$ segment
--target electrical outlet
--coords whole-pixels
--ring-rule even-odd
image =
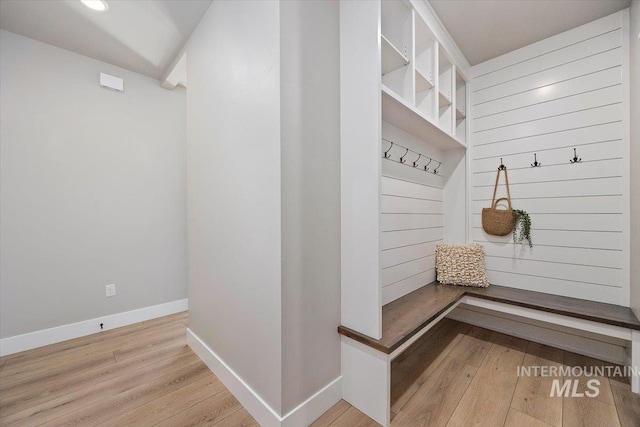
[[[105,293],[106,297],[111,297],[116,295],[116,285],[114,284],[110,284],[105,286]]]

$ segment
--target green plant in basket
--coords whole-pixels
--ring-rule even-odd
[[[513,231],[513,238],[515,243],[523,243],[526,239],[530,248],[532,247],[531,230],[531,220],[530,216],[526,211],[517,209],[512,210],[514,222]]]

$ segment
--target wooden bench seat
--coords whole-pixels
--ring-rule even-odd
[[[631,366],[640,368],[640,322],[629,308],[615,305],[493,285],[487,288],[477,288],[443,285],[433,282],[382,307],[382,335],[380,339],[373,338],[344,326],[339,326],[338,331],[341,335],[343,398],[385,427],[390,424],[390,392],[391,362],[442,319],[453,312],[456,307],[481,309],[483,313],[500,313],[558,325],[616,339],[620,342],[629,342],[631,349]],[[632,391],[640,394],[640,375],[632,373]]]
[[[616,305],[596,302],[494,285],[487,288],[462,287],[449,285],[443,285],[433,282],[384,306],[382,310],[382,339],[375,339],[344,326],[338,328],[339,333],[385,353],[390,354],[417,333],[440,316],[467,295],[489,300],[547,312],[636,330],[640,330],[640,322],[630,308]]]

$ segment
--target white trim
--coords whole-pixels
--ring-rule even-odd
[[[185,88],[187,87],[187,53],[188,52],[184,51],[177,62],[171,66],[170,70],[166,76],[161,82],[161,86],[166,89],[170,90],[175,89],[176,86],[180,85]]]
[[[342,399],[342,376],[339,376],[320,390],[299,405],[283,417],[281,427],[292,427],[307,426],[311,424],[334,405]]]
[[[632,331],[631,360],[629,364],[631,366],[632,370],[631,388],[633,393],[640,394],[640,375],[637,370],[640,370],[640,331]]]
[[[627,365],[626,351],[624,346],[596,340],[573,333],[565,332],[526,322],[525,318],[508,318],[474,310],[470,307],[464,305],[459,307],[448,316],[452,319],[484,328],[546,345],[614,363]]]
[[[571,317],[513,305],[509,304],[476,298],[469,296],[464,296],[461,300],[462,303],[473,306],[533,319],[545,322],[558,324],[567,327],[622,339],[627,341],[631,341],[631,330],[627,328]]]
[[[458,301],[435,319],[424,327],[417,333],[391,353],[389,356],[390,361],[397,357],[421,337],[429,330],[455,309],[462,301]]]
[[[187,328],[187,344],[194,352],[209,368],[221,381],[238,400],[247,411],[255,418],[259,425],[263,427],[280,426],[281,419],[276,411],[267,403],[205,343],[189,328]]]
[[[310,424],[341,399],[342,395],[342,376],[335,379],[284,416],[281,416],[265,401],[205,343],[191,330],[187,327],[187,344],[202,361],[207,365],[244,407],[256,420],[262,427],[293,427]]]
[[[100,323],[104,324],[103,331],[117,328],[152,319],[188,310],[188,299],[183,299],[170,302],[114,314],[74,323],[24,334],[6,338],[0,340],[0,356],[3,356],[52,344],[100,332]]]
[[[622,214],[622,247],[623,251],[622,280],[623,288],[621,305],[630,307],[631,287],[631,180],[631,118],[630,114],[631,102],[630,73],[630,28],[629,8],[620,11],[620,15],[622,35],[622,65],[621,69],[622,75],[621,83],[622,93],[622,100],[623,160],[622,165],[623,187]]]

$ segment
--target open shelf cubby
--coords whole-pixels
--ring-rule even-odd
[[[381,47],[382,51],[381,55],[382,59],[382,65],[381,67],[383,76],[410,64],[408,58],[396,47],[383,35],[381,35]]]
[[[433,79],[431,73],[428,75],[423,74],[417,67],[415,70],[415,75],[416,83],[415,81],[416,94],[417,94],[429,91],[434,87]]]
[[[437,92],[436,71],[438,43],[425,22],[418,14],[414,14],[415,40],[415,102],[416,108],[431,118],[436,118],[437,104]]]
[[[404,2],[390,1],[382,1],[381,6],[381,31],[380,35],[381,53],[381,82],[408,102],[413,102],[414,98],[413,81],[413,51],[412,20],[413,12]]]
[[[453,109],[453,89],[455,68],[442,48],[440,48],[438,55],[438,104],[439,126],[447,133],[453,133],[454,112]]]

